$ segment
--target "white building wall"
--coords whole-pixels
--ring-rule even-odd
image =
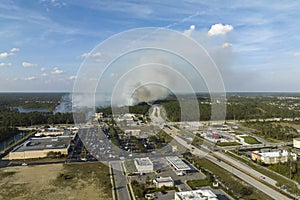
[[[300,138],[297,138],[293,139],[293,147],[296,148],[300,148]]]

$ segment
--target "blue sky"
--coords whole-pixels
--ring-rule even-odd
[[[177,0],[155,1],[116,1],[108,0],[94,1],[88,0],[84,1],[78,0],[62,1],[58,0],[16,1],[3,0],[0,5],[0,91],[4,92],[27,91],[72,91],[73,83],[79,68],[85,57],[90,56],[89,52],[98,44],[113,35],[130,29],[146,27],[166,27],[187,34],[205,47],[219,66],[227,91],[299,91],[300,81],[300,69],[299,65],[300,57],[300,1],[225,1],[207,1],[189,0],[181,1]],[[96,57],[104,56],[99,53]]]

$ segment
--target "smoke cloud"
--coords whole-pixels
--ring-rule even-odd
[[[141,65],[126,73],[120,78],[116,84],[112,97],[112,103],[119,106],[128,105],[133,105],[141,102],[145,102],[150,103],[150,102],[167,96],[170,92],[170,91],[175,89],[180,79],[173,69],[167,65],[159,63],[151,63],[149,64]]]
[[[59,105],[57,106],[56,107],[53,112],[54,114],[57,113],[71,113],[72,111],[72,101],[71,94],[67,94],[63,96],[62,97],[62,98]]]
[[[167,96],[167,95],[171,93],[166,88],[156,85],[150,85],[142,86],[142,84],[141,83],[137,83],[136,86],[136,88],[138,88],[133,94],[129,102],[132,105],[142,102],[145,102],[149,104],[151,102],[162,98]]]

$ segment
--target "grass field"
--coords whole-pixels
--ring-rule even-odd
[[[237,177],[233,176],[232,174],[221,168],[215,164],[206,159],[202,159],[194,157],[192,157],[194,165],[198,168],[204,168],[209,170],[216,175],[229,189],[230,187],[230,191],[225,191],[231,193],[231,195],[239,196],[242,199],[250,200],[251,199],[262,199],[267,200],[271,199],[270,197],[256,189],[251,186],[247,183]]]
[[[162,140],[163,140],[167,143],[169,143],[174,139],[172,137],[168,135],[165,131],[162,130],[158,132],[156,136]]]
[[[126,169],[126,172],[130,174],[131,173],[137,172],[136,165],[135,167],[134,160],[130,159],[126,159],[128,160],[125,160],[124,164]]]
[[[292,193],[300,195],[300,190],[297,188],[296,184],[289,180],[285,178],[278,175],[270,170],[269,170],[262,166],[260,166],[249,160],[247,160],[239,156],[228,151],[226,154],[229,155],[234,158],[243,162],[255,170],[277,181],[278,185],[284,185],[288,187],[288,191],[289,191]]]
[[[256,138],[249,136],[242,136],[240,137],[244,139],[244,143],[245,142],[248,144],[261,144],[261,142],[259,142]]]
[[[111,188],[111,184],[109,174],[109,168],[105,165],[101,163],[77,163],[73,164],[54,164],[50,165],[28,166],[13,167],[0,169],[0,199],[3,200],[25,199],[48,200],[72,199],[76,200],[83,199],[112,199]]]
[[[198,180],[188,180],[187,183],[192,189],[197,189],[197,187],[200,187],[207,186],[211,185],[211,182],[207,179],[200,179]]]
[[[203,144],[203,139],[198,136],[195,136],[193,140],[192,145],[197,146],[197,147],[202,144]]]

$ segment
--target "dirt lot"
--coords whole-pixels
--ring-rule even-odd
[[[36,166],[23,166],[0,169],[0,200],[17,199],[38,199],[52,200],[69,199],[112,199],[111,194],[111,185],[109,175],[108,167],[100,163],[82,163],[78,164],[69,164],[65,165],[59,164]]]

